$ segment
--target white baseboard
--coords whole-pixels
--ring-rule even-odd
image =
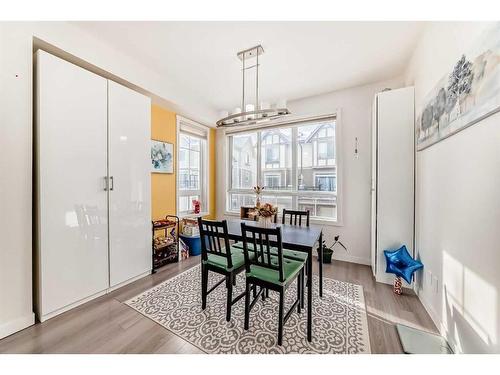
[[[0,324],[0,339],[1,339],[21,330],[27,328],[35,323],[35,317],[34,313],[29,313],[29,314],[7,322]]]
[[[417,295],[424,308],[431,318],[433,322],[438,330],[439,334],[448,340],[448,343],[452,349],[455,354],[460,353],[460,349],[450,337],[449,338],[448,332],[444,324],[441,319],[440,315],[435,311],[431,304],[423,295],[419,289],[416,289]]]
[[[441,332],[442,323],[440,318],[439,316],[430,303],[423,295],[418,288],[416,291],[418,297],[420,301],[431,318],[433,322],[440,332]]]
[[[370,265],[371,263],[370,259],[366,259],[361,257],[352,256],[348,254],[344,254],[339,252],[340,253],[335,254],[335,252],[332,257],[332,258],[336,260],[348,262],[365,265]]]

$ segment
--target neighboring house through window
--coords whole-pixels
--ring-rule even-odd
[[[336,156],[336,121],[334,116],[317,122],[299,123],[292,126],[270,127],[259,130],[228,134],[229,155],[232,162],[228,171],[230,175],[227,196],[226,211],[239,212],[240,206],[256,204],[252,187],[258,184],[266,187],[262,196],[262,201],[277,205],[280,212],[283,208],[309,210],[313,218],[334,221],[338,221],[338,175],[338,162]]]
[[[278,174],[266,174],[265,177],[265,187],[271,188],[272,189],[276,189],[280,188],[281,182],[281,176]]]
[[[335,175],[332,174],[328,175],[322,175],[317,174],[319,175],[315,175],[315,185],[318,191],[335,191],[336,189],[336,179]]]

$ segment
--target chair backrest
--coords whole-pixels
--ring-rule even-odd
[[[241,224],[241,231],[243,239],[243,243],[245,262],[246,272],[250,272],[251,266],[254,265],[278,271],[280,281],[284,281],[283,260],[283,249],[281,231],[281,227],[271,228],[265,228],[252,225],[248,225],[243,222]],[[271,254],[271,247],[277,249],[277,254]],[[249,257],[251,253],[255,254],[253,258]]]
[[[282,220],[282,224],[286,224],[288,221],[290,222],[287,224],[293,225],[297,225],[301,226],[304,225],[308,227],[309,227],[310,216],[310,212],[308,209],[307,211],[291,210],[283,209]],[[287,218],[288,215],[289,219],[289,220]]]
[[[202,258],[205,262],[208,258],[208,254],[212,254],[227,258],[227,265],[229,269],[233,266],[228,234],[227,222],[226,220],[218,221],[204,220],[199,216],[198,221],[200,236],[202,254]],[[222,241],[223,245],[220,245]]]

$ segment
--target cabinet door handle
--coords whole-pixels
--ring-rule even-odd
[[[104,181],[104,191],[108,191],[109,187],[108,177],[106,176],[103,177]]]
[[[114,189],[114,177],[112,176],[110,176],[110,191],[113,191]]]

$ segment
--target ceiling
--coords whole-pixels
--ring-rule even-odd
[[[204,118],[208,122],[214,122],[219,111],[241,105],[241,62],[236,56],[237,51],[261,44],[265,51],[260,60],[260,94],[262,99],[273,103],[281,98],[292,100],[396,77],[404,71],[422,29],[423,22],[168,22],[74,22],[80,27],[164,77],[180,92],[191,93],[203,108],[212,108],[213,118]],[[164,98],[175,103],[178,98]],[[197,111],[193,107],[190,112]]]

